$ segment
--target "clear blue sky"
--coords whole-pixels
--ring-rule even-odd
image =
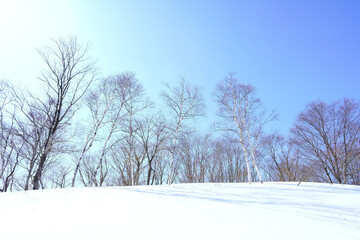
[[[236,72],[238,77],[242,82],[254,85],[257,89],[258,95],[269,109],[275,109],[279,114],[279,121],[272,125],[285,134],[292,125],[297,115],[309,101],[320,99],[328,102],[347,97],[359,99],[360,85],[360,1],[197,1],[193,0],[169,1],[99,1],[48,1],[44,0],[30,1],[12,1],[0,0],[0,78],[22,83],[33,87],[37,85],[36,76],[41,68],[41,62],[35,50],[47,43],[50,37],[77,35],[82,41],[90,41],[93,45],[93,55],[98,59],[104,75],[113,74],[128,70],[133,71],[144,85],[149,96],[156,101],[163,81],[174,83],[183,77],[203,88],[207,101],[208,119],[200,122],[207,124],[214,119],[216,108],[212,95],[217,82],[221,80],[229,72]]]

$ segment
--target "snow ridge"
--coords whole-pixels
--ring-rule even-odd
[[[303,183],[298,187],[297,183],[231,184],[212,184],[181,184],[153,186],[91,188],[74,188],[6,193],[0,193],[0,239],[192,239],[328,239],[360,239],[360,186],[334,185],[318,183]]]

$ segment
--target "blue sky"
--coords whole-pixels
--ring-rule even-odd
[[[104,75],[114,74],[125,71],[133,71],[144,85],[147,93],[156,102],[163,82],[175,83],[182,77],[203,88],[207,104],[208,117],[197,122],[208,126],[215,118],[216,105],[212,96],[216,85],[229,72],[235,72],[241,82],[254,85],[260,97],[268,109],[275,109],[279,114],[279,120],[271,126],[286,134],[298,115],[310,101],[318,99],[329,102],[346,97],[359,99],[360,81],[360,1],[187,1],[136,1],[47,1],[43,0],[31,1],[12,1],[0,0],[0,78],[20,83],[35,89],[38,83],[36,77],[41,69],[42,63],[35,49],[49,42],[50,37],[76,35],[83,41],[90,41],[93,46],[93,56],[97,59]]]

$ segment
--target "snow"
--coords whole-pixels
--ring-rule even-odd
[[[296,183],[230,184],[180,184],[157,186],[118,187],[96,188],[74,188],[6,193],[0,193],[0,239],[126,239],[272,239],[327,239],[360,239],[360,186],[336,185],[313,183],[302,183],[299,187]]]

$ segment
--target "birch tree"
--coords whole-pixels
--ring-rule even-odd
[[[252,181],[250,161],[255,169],[260,182],[263,182],[256,157],[256,153],[259,143],[260,136],[263,132],[263,128],[265,124],[277,118],[274,112],[269,113],[265,111],[260,99],[256,97],[256,92],[254,87],[250,85],[240,84],[233,74],[229,74],[226,78],[217,85],[216,98],[218,105],[218,116],[222,118],[223,121],[218,125],[219,129],[235,134],[238,138],[238,140],[242,148],[247,167],[248,177],[248,182],[251,183]]]
[[[102,168],[103,161],[109,151],[112,147],[116,147],[116,144],[124,140],[124,137],[119,134],[115,139],[114,135],[118,132],[123,131],[123,126],[125,122],[129,115],[128,106],[132,104],[134,96],[135,98],[142,87],[138,87],[138,82],[133,73],[124,73],[118,75],[114,77],[112,82],[109,86],[113,88],[114,100],[115,100],[111,106],[111,110],[108,119],[107,129],[105,133],[104,138],[100,152],[97,165],[93,173],[93,181],[95,184],[98,171]]]
[[[195,118],[204,115],[204,109],[205,107],[203,98],[199,88],[191,86],[185,79],[182,79],[178,85],[174,87],[170,87],[167,83],[166,89],[161,95],[165,103],[169,110],[172,117],[169,129],[171,140],[169,148],[170,158],[170,162],[168,178],[168,184],[171,184],[175,179],[174,172],[175,160],[174,156],[180,133],[184,127],[184,122]]]
[[[115,128],[115,125],[118,124],[118,120],[125,100],[123,95],[116,94],[115,88],[117,84],[121,84],[120,78],[114,77],[109,77],[102,80],[87,94],[85,104],[90,114],[90,118],[89,125],[83,146],[77,158],[74,172],[72,180],[72,187],[76,186],[75,185],[76,177],[80,167],[82,161],[86,155],[92,148],[96,140],[100,141],[101,137],[101,130],[106,127],[106,125],[112,122],[112,128]],[[113,133],[110,127],[110,131],[108,135],[109,139]]]
[[[80,164],[80,160],[86,158],[82,167],[80,166],[82,184],[100,186],[104,182],[111,165],[116,172],[123,177],[126,175],[125,185],[132,185],[137,184],[138,175],[144,160],[142,149],[136,146],[138,143],[136,138],[137,126],[137,119],[143,110],[150,106],[149,102],[145,97],[143,88],[133,73],[128,72],[109,77],[99,83],[99,85],[90,92],[87,97],[87,105],[91,115],[91,121],[89,130],[79,157],[77,163]],[[115,177],[114,184],[123,185],[124,181]],[[93,148],[92,152],[89,148]]]
[[[124,119],[122,127],[122,137],[124,140],[122,144],[123,148],[127,149],[128,155],[126,161],[128,162],[130,171],[129,174],[131,185],[139,185],[140,172],[146,156],[144,150],[140,147],[140,143],[136,136],[140,126],[138,120],[142,113],[148,108],[152,106],[152,103],[146,98],[144,89],[141,83],[136,79],[134,74],[128,74],[128,86],[125,91],[128,96],[128,100],[124,105],[126,112],[126,119]]]

